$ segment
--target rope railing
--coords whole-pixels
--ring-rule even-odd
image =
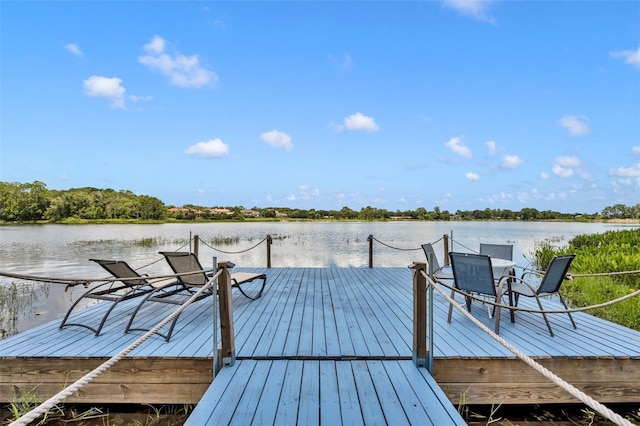
[[[252,250],[256,248],[263,243],[268,240],[269,236],[266,237],[256,244],[246,249],[241,250],[237,251],[225,251],[218,248],[214,247],[201,239],[200,238],[200,242],[211,249],[217,252],[225,254],[241,254]]]
[[[485,325],[458,304],[448,295],[426,274],[424,270],[419,270],[422,277],[426,279],[430,286],[440,293],[445,299],[483,331],[510,351],[535,370],[570,394],[574,397],[593,409],[609,420],[619,426],[633,426],[632,423],[591,397],[564,380],[543,366],[492,331]]]
[[[221,274],[226,269],[220,269],[211,279],[178,308],[171,314],[127,347],[78,380],[13,422],[8,426],[26,426],[46,413],[72,394],[91,382],[114,365],[147,340],[154,334],[179,315],[192,303],[213,285]],[[202,270],[193,272],[204,272]]]
[[[368,236],[374,241],[386,247],[394,250],[405,251],[413,251],[422,250],[422,248],[421,247],[413,248],[402,248],[393,246],[380,240],[376,238],[371,235],[372,236]],[[435,244],[443,239],[443,237],[441,237],[430,244]]]

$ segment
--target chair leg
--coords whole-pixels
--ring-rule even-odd
[[[494,332],[499,335],[500,321],[501,310],[498,306],[494,305],[494,306],[495,327]],[[497,296],[495,300],[495,303],[500,303]]]
[[[241,284],[237,283],[237,280],[236,282],[233,286],[238,288],[242,295],[250,299],[251,300],[256,300],[261,297],[266,284],[266,277],[263,278],[261,277],[255,279],[262,279],[262,286],[260,290],[257,295],[253,297],[249,295],[242,289]]]
[[[553,332],[549,321],[545,312],[541,312],[543,317],[545,321],[551,336],[554,337],[554,333]],[[541,311],[545,310],[544,309],[540,300],[537,294],[534,295],[534,296]]]
[[[451,294],[452,303],[451,301],[450,304],[448,312],[448,321],[450,324],[452,316],[453,305],[455,298],[455,290],[452,289]]]
[[[561,302],[566,310],[568,310],[569,309],[562,294],[558,292],[558,296],[559,296]],[[577,330],[577,326],[570,312],[567,312],[567,313],[572,324],[575,330],[576,328]]]

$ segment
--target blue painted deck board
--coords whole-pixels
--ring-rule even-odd
[[[365,424],[420,425],[467,425],[425,370],[416,368],[411,361],[370,361],[358,360],[350,361],[242,360],[222,370],[185,423],[186,426],[230,424],[247,425],[251,424],[306,425]]]

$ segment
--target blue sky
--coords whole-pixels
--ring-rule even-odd
[[[0,1],[1,28],[0,180],[11,182],[43,181],[51,190],[91,186],[151,195],[173,205],[315,208],[328,209],[375,207],[392,211],[439,207],[451,211],[491,208],[519,210],[526,207],[554,211],[594,213],[614,204],[637,205],[640,199],[640,1],[293,1],[228,2],[150,1]]]

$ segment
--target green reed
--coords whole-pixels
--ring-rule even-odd
[[[0,285],[0,340],[17,333],[17,324],[19,316],[32,308],[33,304],[38,298],[39,294],[48,295],[48,287],[45,285],[26,282],[17,283],[13,282]]]
[[[604,273],[611,275],[576,277],[574,281],[563,284],[562,292],[570,299],[573,307],[584,307],[604,303],[629,294],[640,289],[640,272],[624,274],[616,274],[617,272],[640,271],[640,229],[633,230],[609,231],[602,234],[579,235],[570,240],[567,246],[556,250],[549,241],[538,244],[533,254],[536,266],[544,270],[554,255],[575,253],[576,257],[571,266],[570,272],[577,275],[586,275]],[[613,305],[589,311],[588,313],[640,331],[640,296]]]

